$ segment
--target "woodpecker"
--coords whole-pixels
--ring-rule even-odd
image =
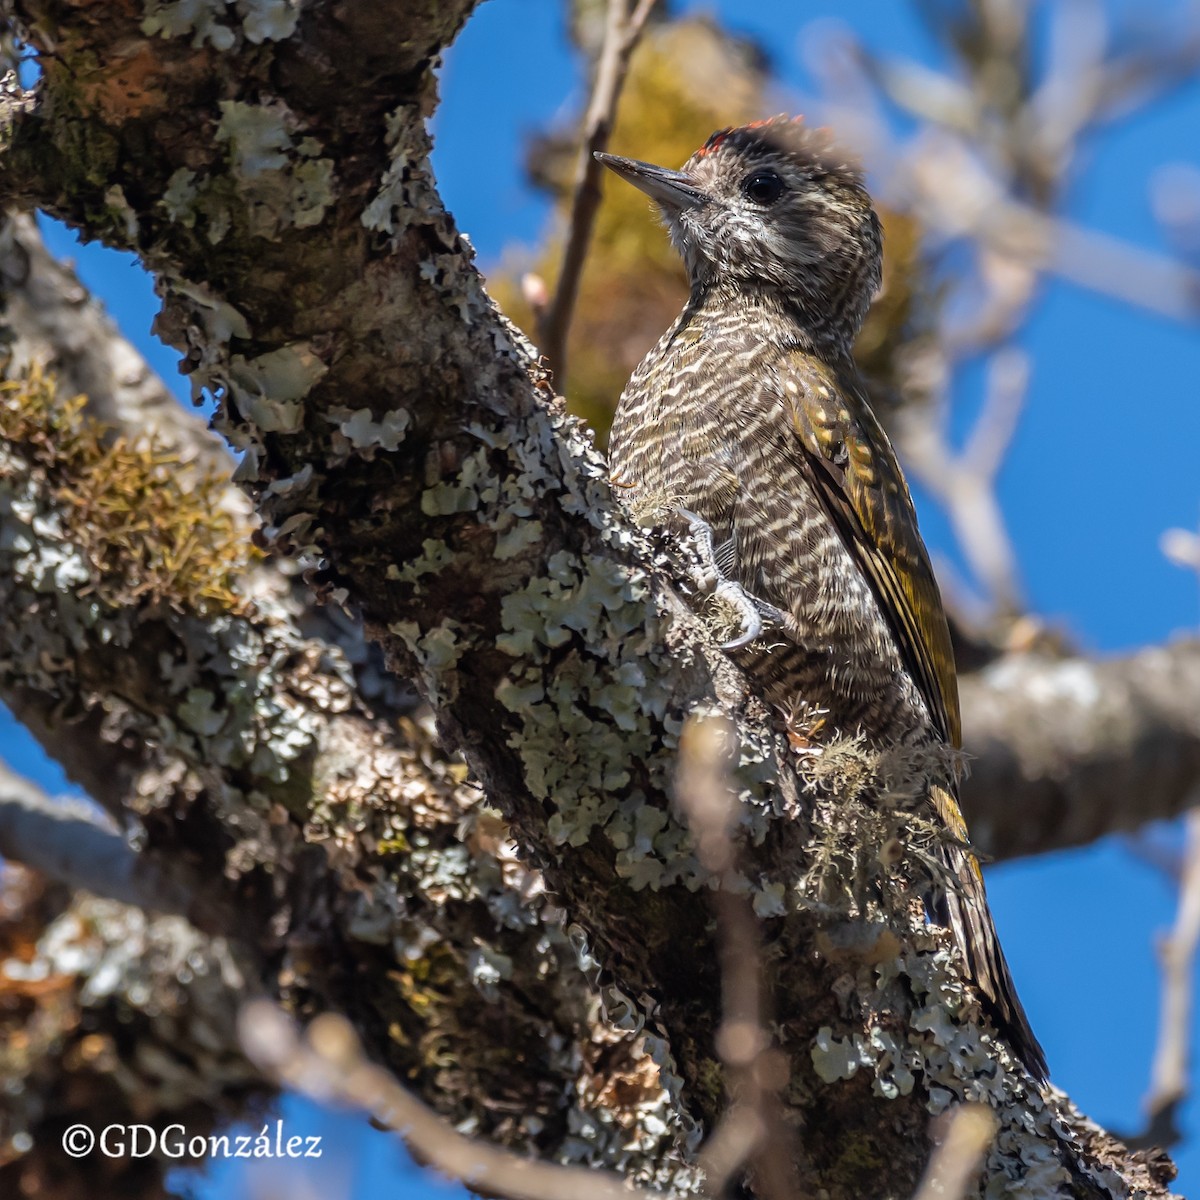
[[[596,158],[656,201],[687,268],[691,291],[683,311],[634,372],[620,400],[610,434],[610,463],[615,491],[640,523],[692,530],[705,551],[711,578],[741,614],[742,634],[725,646],[785,712],[802,703],[821,713],[823,733],[864,734],[873,745],[961,745],[956,673],[947,620],[904,477],[891,444],[871,409],[850,349],[881,278],[882,231],[858,169],[837,151],[825,131],[783,116],[715,132],[679,171],[605,153]],[[944,876],[928,898],[931,919],[949,928],[988,1013],[1035,1079],[1046,1080],[1046,1062],[1017,995],[988,908],[979,862],[969,847],[953,776],[929,787],[928,811],[947,835],[936,844]]]

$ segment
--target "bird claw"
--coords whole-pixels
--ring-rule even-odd
[[[757,639],[762,633],[763,623],[762,618],[750,597],[741,586],[728,580],[722,580],[714,590],[713,595],[729,604],[739,615],[741,622],[739,635],[720,644],[723,650],[738,649]]]
[[[784,615],[778,608],[751,595],[738,583],[725,575],[718,564],[712,526],[693,511],[680,508],[679,513],[687,521],[700,561],[692,572],[693,581],[700,590],[721,600],[738,615],[740,632],[733,639],[720,643],[723,650],[734,650],[745,646],[761,637],[767,625],[783,624]]]
[[[678,513],[686,520],[700,561],[692,566],[691,574],[693,581],[698,589],[706,593],[714,592],[721,584],[724,579],[717,564],[712,526],[696,513],[687,509],[679,508]]]
[[[741,631],[738,636],[721,644],[721,648],[728,651],[741,648],[758,639],[770,625],[781,625],[785,616],[779,609],[750,595],[742,586],[731,580],[722,579],[714,590],[713,595],[723,600],[741,616]]]

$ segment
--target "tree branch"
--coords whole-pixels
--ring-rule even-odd
[[[75,542],[69,496],[80,497],[113,462],[126,464],[112,485],[138,483],[128,469],[145,461],[76,422],[44,390],[39,411],[27,390],[23,438],[9,408],[0,492],[24,498],[0,518],[0,598],[16,621],[5,626],[0,694],[106,809],[138,824],[147,849],[131,868],[136,876],[197,880],[187,911],[207,929],[229,935],[247,954],[250,972],[297,1005],[349,1010],[378,1035],[376,1050],[458,1120],[473,1119],[484,1133],[550,1155],[558,1153],[575,1120],[607,1123],[611,1144],[594,1147],[597,1162],[618,1150],[641,1119],[658,1125],[642,1139],[648,1158],[670,1157],[672,1107],[653,1074],[624,1084],[640,1031],[609,1029],[594,1011],[595,988],[578,969],[575,949],[544,902],[542,878],[516,860],[500,817],[487,812],[460,767],[434,748],[430,729],[395,711],[368,712],[352,691],[350,671],[336,646],[300,637],[277,577],[251,570],[240,530],[223,543],[217,529],[188,524],[214,572],[233,569],[240,598],[228,608],[181,590],[161,599],[138,569],[151,555],[114,560],[100,544]],[[61,576],[85,605],[38,603],[37,581],[44,561],[73,564]],[[207,515],[220,509],[221,482],[197,498]],[[593,1117],[594,1096],[614,1088],[611,1107]],[[46,845],[31,852],[26,839],[14,849],[46,866]],[[428,1046],[453,1045],[429,1062]]]
[[[962,798],[975,844],[991,856],[1006,858],[1091,842],[1106,833],[1133,830],[1148,822],[1176,816],[1188,808],[1200,774],[1200,642],[1180,640],[1166,646],[1147,648],[1125,658],[1096,661],[1078,657],[1056,660],[1030,654],[1011,654],[961,681],[965,746],[972,759]]]
[[[94,1130],[137,1122],[161,1132],[168,1124],[182,1123],[195,1135],[244,1117],[267,1101],[273,1090],[242,1053],[236,1039],[237,996],[246,983],[236,956],[222,938],[208,938],[179,916],[151,917],[141,910],[81,893],[68,899],[60,886],[48,886],[23,868],[8,862],[0,878],[0,1041],[6,1089],[0,1108],[0,1191],[11,1196],[36,1196],[43,1200],[165,1200],[167,1172],[197,1164],[153,1157],[73,1160],[64,1155],[62,1138],[69,1126],[83,1124]]]
[[[181,915],[189,911],[195,889],[182,879],[178,867],[168,874],[158,862],[138,856],[112,826],[83,804],[52,800],[41,789],[0,762],[0,857],[18,862],[68,886],[81,888],[94,894],[158,913]]]
[[[1025,611],[1017,562],[996,493],[996,482],[1022,412],[1029,368],[1025,354],[1009,346],[993,355],[989,363],[988,386],[982,411],[961,454],[954,452],[947,431],[949,412],[941,406],[936,418],[928,412],[906,413],[900,424],[899,439],[906,459],[917,477],[944,507],[974,578],[983,585],[993,611],[1012,616]]]
[[[542,350],[559,387],[566,387],[567,337],[594,224],[601,200],[600,178],[603,171],[594,154],[607,148],[629,62],[657,0],[608,0],[604,38],[596,66],[591,97],[584,120],[583,137],[576,166],[571,207],[559,276],[553,297],[540,314],[538,331]]]
[[[1192,809],[1187,818],[1187,837],[1176,919],[1173,928],[1160,942],[1159,953],[1162,975],[1162,992],[1158,1038],[1153,1063],[1149,1093],[1146,1097],[1147,1127],[1143,1136],[1130,1140],[1137,1145],[1171,1148],[1182,1139],[1178,1124],[1178,1112],[1189,1094],[1192,1057],[1191,1025],[1194,1011],[1194,982],[1197,948],[1200,943],[1200,811]]]

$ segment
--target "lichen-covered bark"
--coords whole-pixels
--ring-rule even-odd
[[[401,714],[364,709],[338,647],[299,636],[280,582],[246,561],[245,530],[198,523],[221,508],[222,479],[197,489],[188,502],[175,495],[167,508],[173,519],[192,523],[194,572],[177,572],[169,596],[133,546],[101,525],[80,521],[79,506],[94,497],[171,486],[154,465],[171,453],[113,441],[35,378],[0,395],[0,603],[7,614],[0,694],[103,805],[140,828],[146,850],[192,881],[189,915],[206,932],[226,934],[240,950],[244,985],[230,990],[228,1005],[264,986],[302,1012],[333,1008],[351,1013],[370,1033],[376,1054],[428,1091],[438,1106],[487,1133],[546,1152],[569,1154],[576,1128],[651,1117],[668,1104],[656,1080],[639,1087],[631,1064],[632,1038],[599,1022],[574,950],[555,920],[546,924],[541,880],[516,860],[503,823],[465,781],[465,770],[435,750],[427,727]],[[606,1112],[593,1097],[622,1079],[626,1109]],[[575,1153],[604,1163],[614,1153],[613,1136]],[[50,1118],[27,1132],[41,1152],[55,1140]],[[210,587],[187,590],[202,567]],[[168,530],[150,529],[157,544],[170,542]],[[660,1117],[658,1127],[668,1147],[671,1133]],[[646,1133],[644,1150],[663,1149]]]
[[[62,1136],[73,1125],[85,1123],[98,1133],[109,1125],[141,1123],[160,1130],[174,1121],[201,1135],[236,1117],[251,1117],[272,1092],[241,1052],[234,1035],[240,990],[238,968],[224,939],[206,937],[180,916],[150,916],[138,909],[50,884],[7,864],[0,893],[0,1072],[6,1085],[0,1111],[0,1188],[5,1196],[36,1196],[54,1200],[99,1197],[126,1200],[154,1200],[165,1195],[163,1162],[156,1158],[70,1159],[62,1150]]]
[[[107,426],[123,432],[153,432],[171,444],[185,464],[196,462],[218,472],[231,473],[232,465],[226,447],[198,418],[179,405],[161,380],[68,266],[57,261],[45,247],[32,215],[13,212],[0,219],[0,293],[7,373],[12,378],[36,364],[54,375],[61,394],[87,396],[89,414]],[[242,507],[244,499],[231,491],[227,502]]]
[[[913,862],[891,871],[881,850],[901,825],[866,800],[878,789],[862,746],[828,747],[816,770],[792,759],[765,712],[668,586],[671,564],[621,518],[589,441],[554,400],[529,348],[491,305],[433,184],[424,120],[433,106],[432,63],[471,3],[306,4],[76,5],[36,1],[11,5],[45,59],[39,95],[8,110],[6,197],[34,202],[112,243],[136,249],[157,275],[164,306],[158,329],[185,354],[195,386],[222,394],[220,426],[243,456],[238,475],[255,493],[267,542],[308,559],[314,584],[333,600],[348,599],[436,710],[442,738],[462,752],[565,913],[571,938],[590,942],[609,1024],[644,1040],[669,1133],[628,1153],[626,1171],[687,1183],[665,1152],[688,1154],[723,1105],[712,1045],[720,1001],[701,872],[669,799],[676,736],[696,705],[719,706],[739,722],[747,887],[766,928],[780,1042],[790,1057],[789,1115],[801,1132],[798,1170],[808,1192],[906,1196],[924,1162],[929,1118],[963,1095],[993,1102],[1002,1121],[985,1186],[1040,1195],[1164,1194],[1166,1182],[1075,1113],[1059,1094],[1040,1095],[991,1038],[941,936],[923,927],[908,899]],[[50,747],[69,759],[55,695],[77,696],[114,748],[103,778],[74,762],[91,787],[118,786],[162,854],[194,844],[211,872],[237,884],[240,936],[264,955],[300,1002],[336,999],[334,967],[353,964],[344,988],[374,1055],[403,1065],[413,987],[448,1023],[417,1055],[483,1038],[473,1070],[458,1076],[435,1052],[416,1082],[479,1110],[485,1132],[568,1157],[581,1139],[600,1161],[615,1161],[629,1135],[527,1119],[562,1103],[573,1041],[523,1042],[469,1025],[481,984],[538,1030],[512,971],[558,955],[562,944],[497,895],[487,909],[483,979],[453,960],[445,978],[409,907],[431,897],[438,870],[459,862],[475,888],[484,869],[448,838],[456,792],[436,789],[433,847],[398,783],[416,767],[374,727],[324,649],[301,642],[261,595],[250,613],[239,581],[228,604],[201,588],[134,595],[127,554],[96,560],[86,525],[64,525],[45,445],[27,429],[6,452],[7,519],[26,524],[0,568],[7,608],[59,590],[55,571],[110,573],[98,600],[63,608],[65,657],[35,655],[48,630],[4,629],[10,693]],[[393,963],[412,954],[434,974],[405,980]],[[589,1090],[580,1083],[566,1111],[579,1112]],[[377,857],[391,846],[408,857],[395,866]],[[365,907],[345,909],[355,881]],[[331,906],[343,918],[302,922]],[[373,934],[387,952],[361,953]],[[445,945],[470,943],[456,926]]]

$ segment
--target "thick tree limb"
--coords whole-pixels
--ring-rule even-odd
[[[481,810],[481,796],[432,746],[428,729],[393,714],[373,715],[353,696],[348,668],[334,647],[302,638],[272,589],[246,567],[240,584],[253,609],[199,603],[196,596],[144,597],[137,573],[103,571],[104,555],[51,532],[72,525],[62,496],[83,488],[70,451],[79,433],[46,418],[56,436],[56,453],[32,463],[10,423],[0,493],[24,499],[0,518],[0,598],[7,613],[40,615],[7,630],[0,693],[99,801],[125,821],[138,820],[147,846],[142,871],[170,862],[196,880],[188,913],[206,928],[230,935],[246,956],[243,971],[300,1007],[340,1008],[376,1032],[375,1052],[424,1088],[441,1108],[499,1138],[559,1155],[575,1124],[611,1120],[621,1138],[669,1103],[655,1077],[618,1090],[621,1101],[592,1117],[590,1095],[626,1075],[634,1037],[602,1026],[591,1007],[593,987],[579,971],[569,937],[545,919],[541,880],[515,860],[500,818]],[[37,584],[44,561],[56,561],[88,603],[39,606]],[[645,1143],[666,1153],[672,1140],[661,1117]],[[57,497],[36,487],[39,468],[66,488]],[[590,1150],[601,1162],[610,1149],[599,1142]],[[218,547],[237,566],[233,546]]]
[[[575,966],[575,952],[555,922],[541,925],[542,883],[515,860],[499,816],[481,811],[478,791],[462,783],[463,768],[435,749],[425,728],[364,659],[355,664],[355,682],[375,712],[352,699],[339,645],[356,649],[353,627],[298,608],[287,579],[260,562],[237,589],[257,605],[248,627],[282,669],[256,703],[292,725],[281,733],[324,747],[290,764],[285,803],[307,794],[317,800],[271,833],[280,852],[267,896],[255,895],[244,862],[224,881],[219,866],[182,898],[213,927],[228,928],[231,897],[238,897],[240,920],[275,922],[284,917],[308,939],[339,944],[340,954],[281,960],[297,997],[316,1007],[354,1007],[369,1026],[405,1035],[385,1056],[445,1111],[507,1141],[554,1154],[574,1127],[612,1122],[614,1145],[656,1114],[663,1097],[653,1072],[634,1066],[635,1035],[603,1027],[594,1013],[594,987]],[[272,786],[259,779],[248,793],[237,762],[212,763],[208,745],[195,745],[179,706],[193,688],[197,659],[209,665],[209,683],[243,697],[261,670],[230,635],[227,613],[173,615],[150,603],[98,607],[99,628],[75,628],[69,610],[35,604],[7,576],[28,652],[43,644],[76,648],[34,692],[28,663],[16,663],[5,692],[52,750],[121,819],[191,802],[186,822],[161,824],[151,853],[132,857],[119,837],[101,832],[105,854],[83,851],[85,873],[61,832],[66,814],[45,804],[0,806],[4,853],[108,894],[136,883],[122,895],[161,909],[163,896],[137,889],[164,879],[174,896],[197,855],[230,852],[226,819],[246,825],[236,808]],[[4,322],[14,364],[49,363],[98,389],[87,409],[115,417],[127,437],[152,427],[159,458],[203,463],[207,443],[139,358],[119,374],[107,367],[135,355],[68,271],[49,260],[30,221],[8,226],[34,271],[6,274]],[[157,666],[180,684],[157,695],[150,712],[129,709],[129,682],[145,676],[148,647],[158,646]],[[178,782],[197,771],[231,803],[225,814],[204,811]],[[93,571],[86,593],[145,592],[146,581]],[[211,511],[244,510],[243,498],[226,482],[219,478],[206,484]],[[79,440],[51,428],[63,420],[63,398],[46,397],[40,418],[52,443]],[[72,495],[81,492],[80,463],[64,454],[54,475]],[[60,497],[37,494],[47,529],[68,525]],[[80,546],[50,538],[42,528],[39,550],[60,559],[81,557]],[[294,707],[297,695],[314,701],[323,690],[340,696],[332,712]],[[472,1081],[485,1058],[506,1080],[495,1092]],[[269,979],[280,965],[259,935],[256,973]],[[296,619],[335,633],[337,645],[300,637]],[[226,567],[246,558],[243,545],[225,546],[208,557]],[[16,445],[0,475],[9,489],[23,478]],[[505,1047],[528,1063],[521,1072],[499,1064],[496,1031]],[[53,1090],[57,1077],[49,1060],[38,1069],[39,1086]],[[359,975],[386,977],[394,986],[358,988]],[[558,1050],[533,1064],[528,1047],[558,1044]],[[120,390],[136,380],[139,403],[126,404]],[[325,873],[307,845],[328,847]],[[195,546],[209,546],[215,531],[201,529]],[[31,526],[8,525],[12,537],[27,537]],[[497,983],[507,975],[512,992],[496,997]],[[216,699],[215,709],[236,708],[238,700]],[[469,1094],[486,1105],[483,1114],[470,1109]],[[587,1154],[601,1162],[606,1150],[598,1143]],[[594,1098],[607,1092],[611,1100],[597,1112]],[[62,719],[90,709],[97,719]],[[539,1120],[546,1138],[529,1142]]]
[[[1079,658],[1052,660],[1030,655],[1011,655],[963,681],[964,744],[973,758],[963,797],[973,838],[988,854],[1004,858],[1087,843],[1106,833],[1134,830],[1147,822],[1177,816],[1192,803],[1200,774],[1200,642],[1180,640],[1167,646],[1145,649],[1125,658],[1095,661]]]

